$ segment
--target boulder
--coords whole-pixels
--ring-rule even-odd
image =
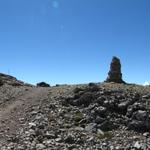
[[[50,85],[44,82],[39,82],[41,83],[37,83],[37,87],[50,87]]]

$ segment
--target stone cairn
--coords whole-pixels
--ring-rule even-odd
[[[126,83],[122,80],[121,65],[119,58],[115,57],[114,58],[113,56],[112,61],[110,65],[110,71],[108,72],[108,76],[106,80],[106,82],[122,83]]]

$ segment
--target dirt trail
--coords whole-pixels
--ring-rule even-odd
[[[4,143],[6,141],[7,137],[11,135],[16,133],[16,132],[20,127],[23,124],[21,123],[20,122],[20,118],[25,118],[26,113],[27,109],[31,107],[31,106],[38,105],[40,102],[41,101],[48,98],[48,94],[50,93],[50,88],[42,88],[30,87],[26,89],[28,90],[24,90],[21,96],[17,96],[9,103],[4,107],[5,106],[0,107],[0,144]]]

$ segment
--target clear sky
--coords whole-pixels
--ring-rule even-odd
[[[146,81],[150,82],[150,0],[0,0],[0,72],[12,75],[26,82],[32,83],[36,83],[40,81],[45,81],[51,84],[101,82],[106,78],[112,56],[118,56],[121,60],[122,65],[123,79],[128,82],[137,83],[143,83]]]

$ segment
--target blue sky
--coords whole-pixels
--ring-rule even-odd
[[[143,83],[146,81],[150,82],[150,72],[149,68],[150,64],[150,0],[0,0],[0,50],[1,54],[0,61],[0,72],[8,73],[26,82],[32,83],[36,83],[40,81],[45,81],[51,84],[99,82],[105,80],[109,69],[109,66],[112,56],[118,56],[121,60],[123,77],[125,81],[135,83]]]

